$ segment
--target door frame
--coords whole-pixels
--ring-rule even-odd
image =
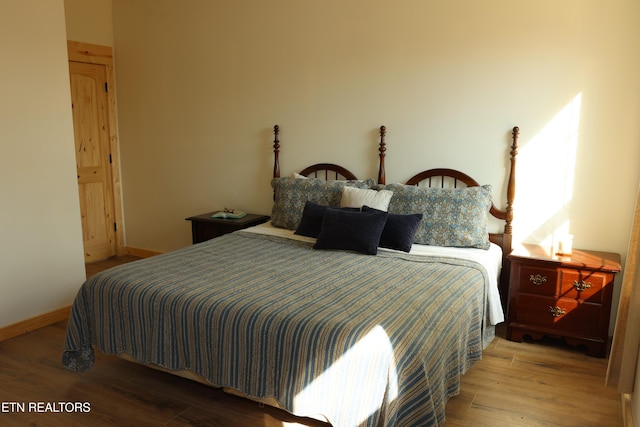
[[[116,229],[116,254],[119,256],[125,255],[124,234],[124,221],[120,172],[119,161],[119,148],[117,131],[114,64],[113,57],[113,50],[111,47],[73,41],[67,41],[68,55],[68,61],[104,65],[105,69],[108,88],[107,93],[108,113],[108,123],[109,145],[111,156],[111,171]]]

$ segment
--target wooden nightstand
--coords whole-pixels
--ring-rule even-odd
[[[244,218],[234,219],[211,218],[217,211],[207,213],[187,218],[185,219],[192,222],[192,240],[193,244],[199,243],[235,231],[264,223],[271,218],[268,216],[248,213]]]
[[[509,307],[507,327],[507,339],[519,342],[527,335],[534,339],[539,339],[544,336],[561,337],[571,346],[584,345],[591,356],[606,357],[610,312],[615,274],[621,270],[621,259],[619,254],[606,252],[574,249],[571,256],[555,256],[539,246],[525,244],[512,252],[508,257],[511,261],[509,292]]]

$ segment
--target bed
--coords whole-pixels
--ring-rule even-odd
[[[460,376],[481,358],[482,351],[494,336],[494,326],[504,320],[499,293],[503,258],[510,245],[517,129],[513,130],[506,210],[498,210],[491,201],[492,191],[461,172],[440,169],[418,173],[405,184],[386,184],[384,168],[386,128],[380,127],[378,180],[360,180],[346,168],[332,163],[319,163],[292,177],[281,177],[279,161],[279,127],[274,127],[274,206],[270,223],[102,272],[83,283],[73,304],[66,335],[62,364],[77,372],[92,368],[94,349],[179,374],[256,399],[264,399],[296,415],[324,419],[336,426],[442,426],[447,399],[459,392]],[[490,234],[485,225],[473,231],[465,228],[473,215],[485,218],[488,212],[506,222],[504,233]],[[443,215],[458,215],[457,226],[444,231],[428,218],[443,219]]]

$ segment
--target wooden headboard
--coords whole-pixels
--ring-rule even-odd
[[[305,176],[319,178],[327,180],[336,180],[341,179],[354,180],[358,179],[355,174],[343,166],[332,163],[318,163],[309,166],[300,171],[299,174]],[[386,146],[385,140],[386,130],[385,126],[381,126],[380,129],[379,153],[378,184],[385,184],[386,180],[384,162],[385,158]],[[273,131],[274,133],[274,141],[273,145],[274,153],[274,161],[273,178],[280,178],[279,152],[280,148],[279,134],[280,130],[279,125],[274,125]]]
[[[513,203],[515,196],[515,172],[519,133],[519,129],[516,125],[512,130],[512,143],[510,149],[510,167],[508,179],[506,208],[502,210],[496,207],[493,201],[489,213],[496,218],[505,221],[504,233],[490,233],[490,240],[501,246],[506,254],[510,253],[512,240]],[[467,187],[480,185],[476,180],[465,173],[453,169],[437,168],[420,172],[407,180],[406,185],[425,185],[429,187],[439,186],[444,187],[449,186],[458,187],[460,183]],[[318,163],[302,169],[299,174],[306,176],[320,177],[326,179],[359,179],[345,167],[332,163]],[[380,126],[379,130],[380,138],[378,149],[379,153],[378,184],[386,184],[385,158],[386,154],[386,126]],[[280,144],[279,135],[280,129],[279,125],[273,125],[274,139],[273,145],[274,159],[273,178],[281,177],[279,158]]]
[[[500,292],[503,297],[503,305],[507,301],[510,266],[507,257],[512,249],[512,237],[513,203],[515,196],[515,175],[519,133],[519,128],[515,126],[512,130],[512,141],[510,149],[510,164],[507,187],[507,198],[505,210],[497,208],[493,202],[489,213],[497,219],[505,221],[504,231],[500,233],[490,233],[489,237],[491,241],[502,248],[503,258],[502,269],[500,281]],[[405,184],[412,185],[450,187],[456,188],[463,185],[467,187],[480,185],[477,181],[465,173],[453,169],[437,168],[420,172],[409,179]],[[357,179],[355,175],[344,167],[333,163],[318,163],[301,170],[300,175],[317,177],[325,179]],[[385,158],[386,152],[386,127],[380,125],[378,184],[386,184]],[[273,178],[280,177],[279,151],[280,147],[279,134],[280,128],[276,124],[273,129],[274,133],[274,161]]]
[[[504,210],[497,208],[493,202],[490,209],[490,214],[497,219],[505,221],[504,230],[502,233],[490,233],[489,237],[492,242],[498,245],[502,248],[503,258],[503,266],[500,281],[500,292],[503,297],[503,304],[506,303],[506,298],[508,290],[509,264],[507,257],[512,250],[512,236],[513,204],[515,196],[515,183],[516,160],[518,147],[519,129],[517,126],[512,128],[512,141],[510,149],[510,165],[507,186],[507,195],[506,206]],[[477,181],[465,173],[453,169],[437,168],[420,172],[409,179],[406,183],[408,185],[420,185],[430,187],[451,187],[456,188],[460,186],[464,186],[468,187],[481,185]]]

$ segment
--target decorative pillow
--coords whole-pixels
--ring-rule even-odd
[[[389,214],[380,239],[379,246],[385,248],[398,250],[406,252],[410,252],[415,236],[417,230],[423,218],[423,214],[419,213],[417,214],[409,214],[405,215],[397,214]],[[367,206],[362,206],[362,212],[366,212],[374,209]]]
[[[387,212],[397,214],[423,213],[424,217],[416,233],[414,243],[442,246],[469,247],[485,249],[490,247],[487,222],[487,215],[491,206],[492,187],[488,185],[456,189],[428,188],[398,184],[391,184],[384,187],[394,193]]]
[[[272,225],[293,230],[297,229],[300,222],[306,201],[312,201],[318,204],[335,207],[339,207],[342,194],[342,187],[347,186],[362,188],[368,188],[374,184],[373,180],[341,181],[327,181],[315,178],[299,179],[289,177],[273,178],[271,183],[274,190],[274,202],[271,219]]]
[[[387,211],[389,203],[394,193],[388,190],[381,190],[365,189],[350,187],[344,187],[342,190],[342,196],[340,204],[341,207],[351,207],[360,208],[365,205],[383,211]]]
[[[368,212],[354,212],[330,208],[325,211],[322,227],[314,246],[315,249],[332,249],[349,250],[372,255],[377,254],[377,250],[380,240],[388,215],[385,211],[372,210]]]
[[[328,206],[324,205],[320,205],[310,201],[306,201],[305,205],[300,223],[294,234],[316,238],[320,232],[324,214]],[[334,208],[337,209],[346,210],[355,212],[359,212],[359,208]]]

